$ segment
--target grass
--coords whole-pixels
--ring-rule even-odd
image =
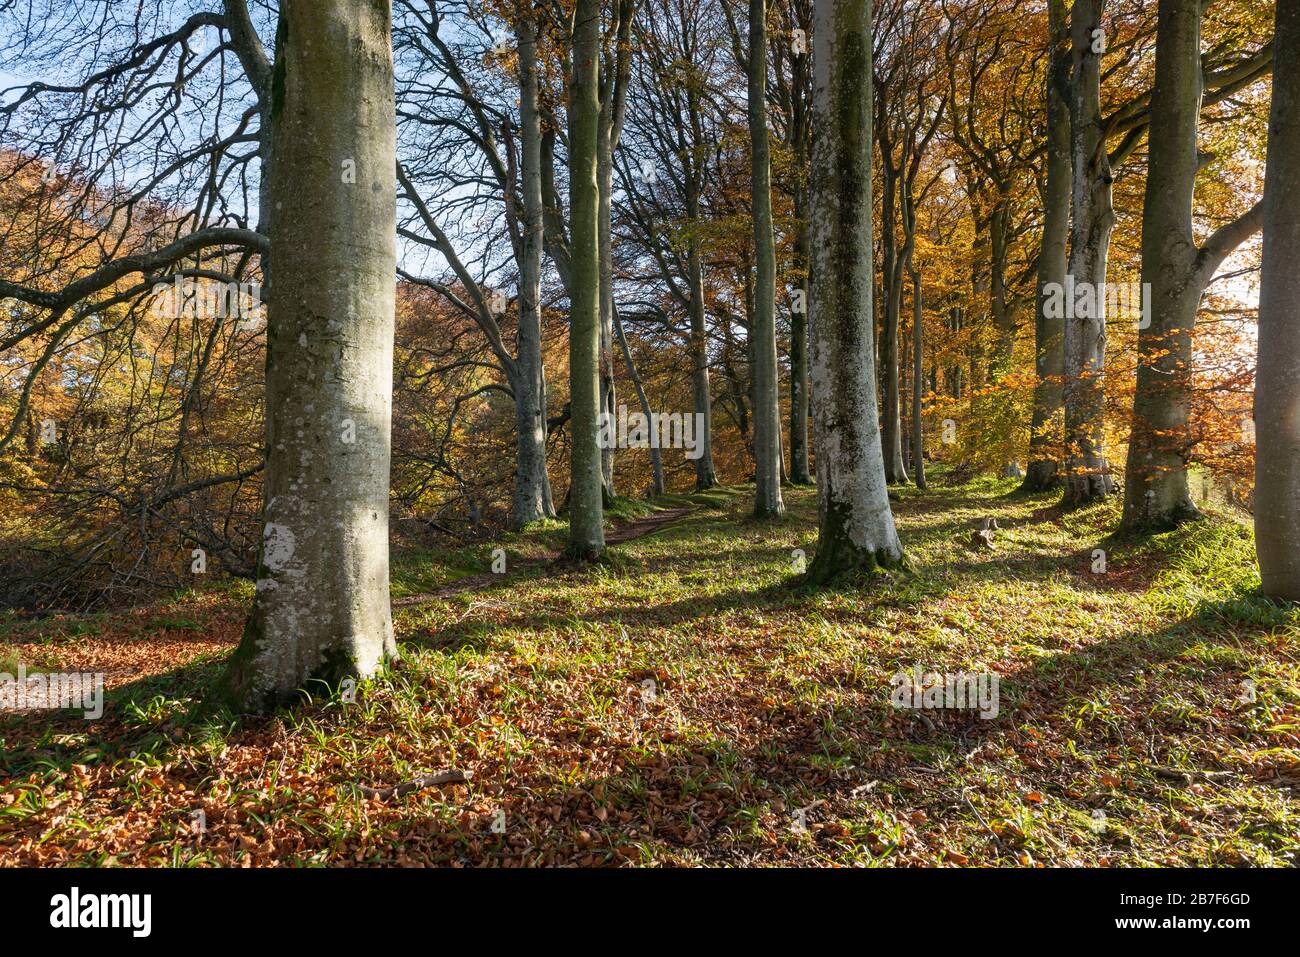
[[[912,573],[880,574],[869,586],[810,593],[797,589],[795,549],[815,550],[816,492],[789,488],[785,521],[751,521],[751,492],[743,487],[661,499],[656,508],[696,507],[682,520],[615,547],[616,560],[584,568],[549,561],[563,547],[565,524],[548,521],[490,544],[398,557],[392,576],[403,662],[349,695],[321,688],[304,705],[269,719],[241,719],[202,707],[205,691],[238,636],[247,589],[224,585],[125,614],[0,625],[3,642],[30,661],[109,674],[109,704],[103,721],[27,713],[0,717],[0,863],[206,865],[433,864],[744,865],[1294,865],[1300,861],[1300,670],[1294,648],[1300,613],[1259,599],[1250,530],[1225,514],[1147,540],[1114,539],[1115,504],[1064,513],[1051,497],[1015,496],[1012,481],[941,485],[904,492],[895,506]],[[997,674],[1000,713],[988,721],[969,711],[909,711],[890,707],[890,676],[917,663],[926,671]],[[468,771],[470,782],[387,799],[365,798],[356,786],[388,787],[443,767]],[[996,552],[971,550],[969,533],[990,514],[1001,525]],[[620,500],[619,520],[645,518],[649,506]],[[490,574],[493,548],[506,550],[507,574]]]

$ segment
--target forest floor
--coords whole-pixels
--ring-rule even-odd
[[[556,562],[565,527],[555,521],[484,546],[398,557],[393,582],[402,663],[349,693],[329,690],[270,719],[241,719],[204,705],[205,693],[237,639],[251,593],[246,583],[216,585],[131,612],[0,623],[0,671],[19,659],[32,668],[106,672],[109,691],[105,717],[25,712],[0,715],[0,864],[907,865],[1300,865],[1300,613],[1258,599],[1250,527],[1226,513],[1147,540],[1110,539],[1118,502],[1065,513],[1054,496],[1020,497],[1011,481],[942,485],[902,491],[895,507],[911,570],[820,594],[798,590],[795,549],[815,551],[816,492],[787,489],[788,517],[772,524],[750,520],[748,490],[724,489],[658,503],[672,514],[624,505],[620,517],[643,523],[598,566]],[[890,676],[918,665],[927,672],[995,673],[999,680],[998,715],[892,708]],[[465,773],[467,782],[374,793],[446,768]],[[973,549],[969,536],[986,515],[999,520],[995,551]],[[507,573],[490,574],[494,546],[507,551]]]

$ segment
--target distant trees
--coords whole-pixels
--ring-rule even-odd
[[[0,98],[0,222],[0,468],[0,513],[39,515],[39,522],[17,522],[0,537],[0,600],[41,607],[82,607],[177,580],[175,549],[199,549],[214,567],[241,573],[251,572],[250,521],[262,464],[254,427],[249,429],[243,406],[260,398],[256,321],[197,305],[198,288],[263,286],[266,206],[255,186],[269,159],[269,64],[243,0],[227,0],[198,11],[155,0],[77,10],[51,0],[1,4],[0,67],[13,83]],[[180,304],[156,297],[155,287],[183,289]]]
[[[393,445],[398,534],[473,539],[567,512],[572,555],[591,559],[604,551],[603,521],[613,495],[755,481],[754,513],[780,515],[785,476],[799,484],[851,445],[870,461],[874,425],[887,480],[919,479],[929,459],[1007,474],[1028,454],[1027,491],[1063,486],[1067,503],[1093,502],[1109,492],[1127,432],[1124,526],[1161,527],[1195,515],[1187,472],[1197,462],[1248,472],[1252,449],[1225,436],[1246,408],[1250,303],[1217,282],[1255,270],[1264,78],[1273,56],[1262,15],[1240,0],[1138,4],[1101,0],[876,0],[868,84],[835,96],[867,93],[876,202],[868,261],[831,261],[813,234],[863,237],[861,209],[837,209],[834,227],[815,222],[812,168],[853,178],[860,142],[841,136],[836,160],[812,155],[830,100],[813,109],[817,23],[807,0],[585,0],[576,7],[467,0],[394,0],[398,430]],[[48,0],[5,5],[0,67],[49,71],[53,82],[24,82],[0,100],[0,295],[0,491],[27,510],[52,509],[61,530],[89,526],[57,587],[23,592],[32,603],[68,594],[78,568],[112,567],[112,580],[175,585],[183,545],[213,552],[223,570],[255,576],[256,500],[284,508],[286,462],[266,463],[254,437],[295,406],[283,366],[306,361],[279,334],[297,321],[282,302],[271,334],[221,317],[158,317],[149,303],[157,282],[262,282],[274,300],[280,264],[269,235],[286,206],[275,168],[298,154],[272,142],[274,56],[263,47],[280,5],[231,0],[173,15],[168,4],[79,5],[95,43],[84,46]],[[689,454],[599,430],[620,412],[619,396],[649,420],[659,411],[698,416]],[[1112,278],[1134,279],[1151,288],[1149,323],[1105,311]],[[836,326],[874,360],[868,372],[827,343],[827,317],[870,309],[865,326]],[[834,3],[816,16],[849,19],[825,49],[841,63],[866,8]],[[828,409],[806,437],[817,381],[857,412],[853,424]],[[817,287],[817,270],[870,270],[871,289]],[[263,416],[259,364],[269,341],[271,406]],[[840,491],[860,472],[835,466],[827,480]],[[78,467],[109,445],[92,477],[77,481]],[[58,418],[59,442],[38,438],[45,418]],[[375,281],[337,268],[350,290]],[[874,487],[858,482],[855,501],[877,501]],[[875,376],[870,396],[847,387]],[[814,345],[814,308],[826,333]]]
[[[710,216],[708,204],[724,131],[716,104],[719,57],[708,33],[721,27],[719,14],[708,0],[651,0],[642,7],[633,32],[641,56],[636,58],[622,152],[621,238],[628,256],[643,257],[648,268],[641,283],[662,286],[668,309],[686,314],[685,338],[689,355],[692,410],[702,425],[703,448],[693,463],[696,489],[711,489],[718,481],[713,449],[714,422],[707,294],[709,261],[706,237]]]
[[[484,44],[471,18],[455,17],[439,3],[401,11],[398,36],[409,70],[419,74],[399,90],[402,108],[399,180],[405,213],[398,226],[401,238],[440,254],[452,276],[418,275],[404,268],[403,276],[436,291],[475,323],[486,341],[515,408],[515,464],[509,523],[515,528],[556,515],[547,465],[547,400],[541,336],[543,263],[542,96],[538,57],[544,37],[537,13],[523,7],[513,11],[514,71],[503,71],[503,63],[475,64],[469,52]],[[481,207],[498,211],[503,221],[504,243],[491,235],[456,236],[451,225],[459,222],[466,189],[475,189]],[[512,311],[505,290],[494,284],[494,275],[515,273],[516,294]],[[513,349],[504,326],[509,311],[517,317]],[[428,76],[445,76],[444,83],[430,82]],[[499,244],[508,247],[508,256],[499,253]],[[502,84],[503,73],[515,82]]]

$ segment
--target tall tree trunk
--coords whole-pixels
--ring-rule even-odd
[[[1264,595],[1291,601],[1300,600],[1300,361],[1300,230],[1300,5],[1283,0],[1277,4],[1274,73],[1263,217],[1264,230],[1255,403],[1257,448],[1254,508],[1256,544]]]
[[[900,407],[906,411],[902,417],[903,457],[903,468],[910,474],[913,468],[913,454],[909,397],[912,393],[911,370],[911,341],[905,329],[900,328],[901,360],[900,391]]]
[[[811,483],[808,441],[809,416],[808,309],[809,282],[807,273],[809,261],[808,186],[805,171],[807,167],[807,149],[810,141],[806,87],[808,54],[792,54],[791,107],[791,137],[794,152],[795,176],[793,204],[796,223],[794,246],[795,265],[802,272],[798,289],[800,301],[791,312],[791,344],[790,477],[793,484],[804,485]]]
[[[1194,366],[1192,338],[1201,297],[1225,257],[1259,228],[1264,210],[1261,203],[1215,232],[1201,248],[1196,245],[1191,214],[1199,163],[1197,138],[1202,95],[1199,0],[1160,0],[1156,48],[1156,72],[1151,104],[1148,173],[1143,222],[1142,287],[1150,290],[1150,307],[1139,332],[1139,364],[1126,472],[1123,526],[1129,530],[1169,528],[1198,515],[1188,487],[1188,461],[1195,442],[1189,424]]]
[[[546,470],[546,413],[541,344],[541,273],[544,242],[541,173],[541,137],[535,27],[526,9],[519,9],[516,20],[521,109],[521,153],[520,174],[523,196],[522,237],[519,276],[516,382],[512,382],[517,412],[517,464],[510,525],[516,529],[539,519],[555,517]]]
[[[716,485],[717,479],[712,450],[712,411],[705,309],[702,254],[697,234],[693,231],[689,240],[687,270],[690,289],[689,313],[690,323],[690,351],[692,363],[692,388],[694,412],[701,417],[702,426],[699,440],[703,442],[702,453],[694,462],[697,490],[709,489]],[[688,217],[694,223],[699,217],[698,199],[688,193]]]
[[[889,500],[878,419],[874,359],[869,347],[873,317],[871,21],[871,0],[821,0],[814,5],[814,128],[819,132],[813,144],[810,222],[812,227],[810,302],[812,394],[819,496],[819,541],[816,556],[807,573],[813,585],[903,561]]]
[[[995,354],[990,358],[990,377],[995,384],[1001,382],[1012,369],[1016,329],[1014,312],[1008,301],[1006,276],[1009,250],[1008,237],[1010,209],[1010,198],[999,193],[991,210],[989,227],[990,243],[989,277],[990,311],[996,334]]]
[[[791,481],[797,485],[808,485],[811,481],[809,462],[808,437],[809,405],[808,326],[807,299],[809,294],[807,276],[801,280],[799,289],[802,294],[802,307],[793,310],[791,316],[791,341],[790,352],[791,372],[790,457]],[[801,220],[798,256],[807,263],[806,224],[801,221],[805,213],[797,212]]]
[[[599,352],[600,370],[600,412],[612,416],[617,415],[617,397],[614,370],[614,315],[616,308],[613,289],[612,230],[613,153],[621,138],[624,106],[630,69],[630,46],[631,24],[637,0],[620,0],[615,7],[617,23],[613,48],[609,55],[600,57],[597,92],[600,110],[597,134],[597,172],[599,188],[600,312]],[[605,499],[610,502],[616,497],[614,470],[615,450],[612,442],[602,450],[602,480]]]
[[[267,425],[264,521],[256,594],[245,632],[224,676],[224,691],[240,707],[257,710],[274,705],[315,677],[334,683],[346,676],[371,677],[384,660],[396,657],[389,596],[388,551],[389,476],[395,285],[395,112],[389,2],[355,3],[344,0],[283,0],[278,31],[272,110],[274,163],[268,185],[277,207],[271,222],[271,266],[277,282],[269,304],[266,386]]]
[[[809,485],[814,478],[809,466],[809,310],[809,208],[809,183],[807,179],[807,167],[813,137],[809,114],[812,87],[810,81],[811,56],[806,47],[800,53],[791,44],[790,59],[789,141],[794,157],[794,266],[800,275],[797,306],[790,311],[790,481],[797,485]],[[790,24],[805,31],[805,37],[811,35],[811,4],[791,3],[790,8]]]
[[[896,227],[896,202],[901,185],[898,177],[888,174],[884,177],[882,213],[882,241],[885,269],[883,278],[885,299],[884,324],[879,351],[882,365],[881,387],[884,395],[883,446],[886,477],[891,484],[909,482],[903,460],[900,387],[900,334],[902,299],[903,253],[897,248]]]
[[[603,117],[598,125],[597,172],[599,187],[599,262],[600,284],[599,319],[599,395],[601,416],[617,417],[617,399],[614,372],[613,347],[613,309],[612,223],[611,214],[613,164],[611,129]],[[615,451],[614,443],[610,443],[601,449],[601,469],[605,500],[610,503],[616,496],[614,481],[614,467]]]
[[[911,274],[913,289],[913,363],[912,396],[912,431],[913,471],[917,487],[923,490],[927,488],[924,460],[924,441],[922,415],[922,385],[924,381],[923,358],[923,311],[922,280],[920,270],[913,270]]]
[[[1071,144],[1073,175],[1073,217],[1069,273],[1076,287],[1092,291],[1074,303],[1073,316],[1065,319],[1064,353],[1066,362],[1064,392],[1066,453],[1065,500],[1074,505],[1104,497],[1114,489],[1104,450],[1105,288],[1110,237],[1115,221],[1112,199],[1112,175],[1102,125],[1100,90],[1101,56],[1094,45],[1106,0],[1075,0],[1072,16],[1072,85]]]
[[[960,400],[963,394],[962,385],[962,377],[965,369],[962,364],[958,363],[948,367],[945,377],[948,393],[954,399]],[[963,311],[961,306],[953,306],[949,311],[949,331],[955,335],[961,332],[963,328]]]
[[[781,492],[780,418],[777,375],[778,371],[775,320],[775,249],[771,202],[769,139],[766,104],[766,0],[749,0],[748,117],[751,140],[752,174],[752,211],[756,260],[754,310],[750,333],[753,340],[754,422],[756,476],[755,515],[762,517],[779,516],[785,509]]]
[[[1201,101],[1200,50],[1200,0],[1159,0],[1156,45],[1155,77],[1151,100],[1147,180],[1143,215],[1141,280],[1151,291],[1150,323],[1139,331],[1137,382],[1126,471],[1123,526],[1130,529],[1171,526],[1199,514],[1189,495],[1186,460],[1192,445],[1189,425],[1192,334],[1202,289],[1194,279],[1198,255],[1192,224],[1193,193],[1198,166],[1197,139]]]
[[[1056,435],[1063,407],[1064,345],[1064,318],[1045,308],[1050,292],[1064,289],[1067,264],[1071,194],[1070,81],[1071,62],[1067,0],[1049,0],[1050,63],[1047,90],[1046,182],[1044,200],[1044,221],[1037,275],[1037,303],[1035,323],[1036,384],[1032,417],[1029,462],[1023,486],[1024,491],[1041,492],[1059,485],[1060,444]]]
[[[571,221],[570,248],[572,282],[570,332],[570,381],[572,438],[569,507],[570,536],[568,549],[571,556],[583,560],[598,558],[604,549],[602,456],[598,437],[600,333],[600,254],[598,162],[600,23],[600,0],[578,0],[574,13],[569,108],[570,144],[569,152]]]

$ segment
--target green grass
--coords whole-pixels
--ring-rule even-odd
[[[564,522],[546,522],[490,543],[398,556],[393,565],[394,596],[434,595],[397,611],[402,663],[347,695],[315,688],[311,700],[270,720],[242,720],[201,706],[226,651],[182,652],[113,689],[104,721],[25,715],[0,719],[0,862],[184,864],[470,863],[692,865],[1293,865],[1300,861],[1300,671],[1294,646],[1300,614],[1259,598],[1250,529],[1226,513],[1150,539],[1114,538],[1118,502],[1064,513],[1050,496],[1015,496],[1014,483],[985,480],[944,487],[941,472],[928,493],[905,490],[895,507],[911,571],[882,574],[867,585],[810,593],[799,589],[795,550],[815,552],[816,491],[787,488],[785,522],[752,522],[752,490],[741,487],[618,505],[619,521],[637,520],[657,508],[696,507],[685,519],[614,548],[614,560],[588,567],[549,563],[564,546]],[[230,588],[143,613],[103,618],[81,639],[62,621],[54,645],[30,624],[9,628],[9,642],[81,661],[103,643],[146,650],[198,619],[233,644],[246,595]],[[890,676],[917,663],[926,671],[993,672],[1000,678],[1000,713],[990,721],[963,711],[914,712],[890,707]],[[471,772],[471,783],[382,801],[360,797],[354,785],[384,787],[448,766]],[[969,549],[969,533],[990,514],[1001,525],[996,552]],[[188,827],[192,810],[203,808],[209,830],[200,840]],[[490,575],[494,547],[507,552],[507,574]],[[1106,573],[1093,573],[1096,550],[1105,551]],[[505,833],[491,829],[497,811],[505,812]]]

